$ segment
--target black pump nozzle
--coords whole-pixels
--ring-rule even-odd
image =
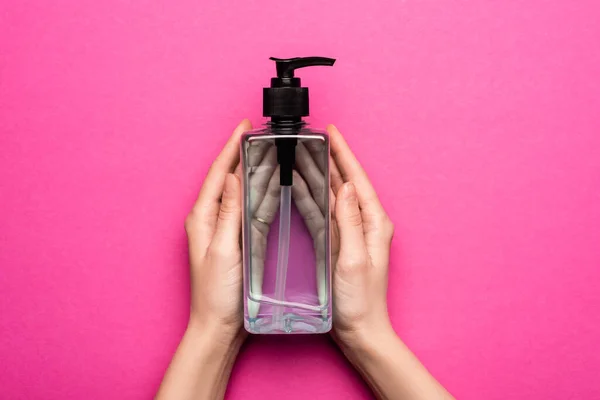
[[[299,57],[287,59],[283,59],[272,57],[269,58],[276,62],[277,76],[279,78],[293,78],[295,69],[311,66],[333,66],[336,60],[331,58],[321,57]]]
[[[263,89],[263,116],[272,118],[270,124],[275,134],[286,135],[295,135],[303,125],[302,118],[309,115],[309,99],[307,87],[302,87],[300,78],[293,76],[296,69],[314,66],[331,66],[335,63],[335,59],[322,57],[302,57],[282,59],[272,57],[269,59],[276,62],[277,77],[272,78],[270,87]],[[280,165],[280,186],[289,186],[293,185],[293,170],[295,162],[295,149],[297,142],[297,138],[280,138],[276,140],[277,150],[277,160]]]

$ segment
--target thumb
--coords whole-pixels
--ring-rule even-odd
[[[336,198],[336,208],[335,213],[339,233],[340,247],[337,265],[336,267],[340,273],[350,272],[364,268],[369,264],[364,235],[362,218],[355,187],[350,181],[341,187]]]
[[[232,245],[238,245],[241,228],[241,190],[239,178],[235,175],[230,173],[226,177],[221,202],[218,218],[216,231],[211,246],[222,246],[226,248]]]

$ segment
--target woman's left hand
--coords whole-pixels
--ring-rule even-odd
[[[186,220],[185,226],[189,243],[191,290],[190,327],[200,326],[205,331],[220,332],[220,337],[228,341],[243,333],[242,290],[242,256],[240,244],[241,214],[241,190],[239,160],[239,146],[241,134],[253,128],[248,120],[243,120],[235,130],[222,151],[213,163],[204,181],[198,198]]]
[[[213,163],[204,181],[198,198],[186,220],[185,226],[189,243],[191,294],[190,318],[188,326],[161,384],[155,399],[164,400],[174,399],[181,400],[204,398],[223,398],[231,371],[238,352],[246,336],[242,327],[243,320],[242,303],[242,256],[240,243],[241,221],[241,192],[239,160],[240,135],[253,128],[248,120],[244,120],[235,130],[222,151]]]

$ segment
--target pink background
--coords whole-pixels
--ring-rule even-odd
[[[439,380],[461,399],[600,399],[600,97],[600,7],[595,0],[517,1],[208,1],[11,1],[0,4],[0,399],[147,399],[154,394],[187,321],[189,295],[186,244],[183,223],[209,166],[233,128],[245,116],[260,124],[261,90],[275,71],[268,56],[326,55],[339,58],[334,68],[302,72],[303,83],[311,87],[314,126],[336,122],[364,165],[397,227],[390,273],[389,308],[396,330]],[[363,399],[372,396],[327,337],[251,338],[236,364],[228,394],[230,399]]]

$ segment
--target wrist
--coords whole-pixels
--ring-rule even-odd
[[[341,349],[348,359],[353,363],[359,363],[368,358],[380,352],[384,352],[397,342],[401,342],[399,338],[388,320],[378,324],[374,324],[346,331],[336,331],[336,340]]]
[[[229,353],[233,350],[236,354],[247,335],[244,330],[214,321],[208,320],[204,320],[191,316],[184,336],[191,338],[189,339],[195,342],[206,344],[211,347],[216,351],[222,353]]]

